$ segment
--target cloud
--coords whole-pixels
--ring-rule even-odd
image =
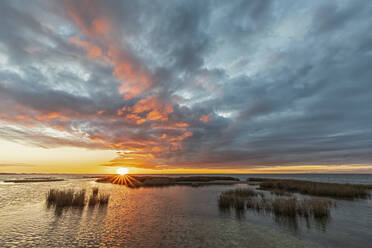
[[[372,158],[368,149],[372,144],[372,113],[371,62],[372,44],[370,12],[372,5],[359,1],[334,2],[326,5],[322,0],[290,5],[281,1],[252,1],[173,1],[166,4],[162,1],[154,1],[150,4],[146,1],[42,1],[27,3],[3,0],[0,5],[0,137],[17,142],[49,148],[61,146],[74,146],[92,149],[110,149],[118,151],[118,157],[107,162],[106,166],[125,165],[144,168],[255,168],[275,166],[361,164],[371,164]]]

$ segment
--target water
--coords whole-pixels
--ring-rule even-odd
[[[0,183],[0,247],[361,247],[370,247],[372,240],[370,233],[372,226],[372,200],[346,201],[337,201],[337,208],[332,210],[330,219],[323,222],[310,222],[300,219],[293,221],[286,219],[276,219],[272,216],[247,211],[242,214],[234,212],[221,212],[217,205],[217,198],[220,193],[233,187],[243,187],[243,185],[231,186],[212,186],[195,188],[182,186],[159,188],[149,188],[131,189],[117,185],[95,183],[94,179],[84,178],[80,175],[57,175],[67,180],[59,182],[35,183]],[[111,193],[109,206],[80,209],[70,208],[60,211],[47,207],[45,203],[45,194],[51,188],[84,188],[89,189],[94,186],[98,186],[102,192]],[[296,178],[320,181],[359,183],[372,183],[372,175],[280,175],[286,178]],[[19,179],[27,177],[37,177],[34,175],[0,175],[0,181],[8,179]],[[254,175],[238,175],[243,180]]]

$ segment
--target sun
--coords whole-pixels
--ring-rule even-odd
[[[116,172],[121,175],[123,175],[128,174],[129,170],[130,169],[123,167],[121,167],[117,169]]]

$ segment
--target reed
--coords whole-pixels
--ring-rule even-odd
[[[223,194],[238,197],[248,197],[257,196],[258,193],[252,189],[248,188],[239,188],[231,190],[230,190],[223,193]]]
[[[328,183],[307,181],[286,179],[255,178],[248,178],[252,181],[261,182],[259,189],[280,192],[296,192],[307,195],[319,196],[328,197],[348,199],[365,199],[370,197],[370,191],[369,193],[370,186],[368,185],[341,184],[337,183]]]
[[[110,196],[111,195],[105,194],[100,194],[99,199],[98,197],[98,201],[100,205],[104,205],[108,204]]]
[[[220,209],[225,210],[230,209],[233,205],[234,199],[235,198],[225,194],[221,194],[218,199],[218,204],[220,208]]]
[[[57,207],[68,207],[72,206],[77,207],[83,207],[87,204],[86,197],[86,190],[84,189],[76,192],[72,189],[58,190],[60,189],[50,189],[46,195],[46,200],[48,204],[53,205]],[[110,195],[106,194],[98,194],[98,188],[92,188],[92,194],[88,201],[88,206],[94,206],[98,204],[105,205],[109,202]]]
[[[98,198],[98,197],[92,195],[89,199],[88,204],[90,207],[93,206],[97,205],[99,203]]]
[[[103,205],[107,205],[109,201],[110,195],[108,194],[100,193],[99,196],[97,191],[97,194],[94,194],[94,190],[93,192],[89,199],[88,204],[91,207],[98,205],[96,204]]]
[[[85,206],[85,189],[82,190],[78,192],[74,193],[74,196],[72,202],[72,206],[76,206],[83,207]]]
[[[272,209],[275,215],[279,215],[283,216],[294,217],[297,215],[297,202],[296,198],[291,198],[289,199],[275,199],[272,203]]]
[[[228,209],[232,207],[238,210],[240,209],[244,209],[245,202],[245,198],[249,198],[258,195],[258,193],[253,190],[249,188],[237,188],[239,189],[235,189],[224,192],[219,196],[218,200],[218,204],[221,209]]]
[[[293,217],[299,216],[306,217],[312,216],[316,218],[328,217],[330,214],[330,207],[332,206],[332,202],[330,201],[315,199],[305,199],[300,201],[295,198],[291,198],[287,199],[275,199],[272,204],[274,214],[277,215]]]
[[[50,189],[48,192],[46,197],[48,204],[54,205],[58,207],[71,206],[73,205],[74,196],[74,192],[72,189],[64,190]]]
[[[93,186],[92,191],[93,196],[97,196],[99,191],[99,188],[98,187],[94,187]]]
[[[274,189],[270,191],[272,194],[279,196],[290,196],[292,195],[291,192],[286,191],[281,189]]]
[[[330,214],[330,209],[333,205],[332,201],[317,199],[308,199],[298,200],[295,197],[287,198],[280,197],[272,199],[265,198],[264,195],[247,188],[248,189],[237,189],[224,192],[218,197],[218,204],[221,210],[228,210],[232,208],[236,210],[243,210],[246,208],[259,212],[263,211],[267,213],[272,213],[277,216],[282,216],[294,218],[298,216],[303,217],[312,217],[317,218],[328,217]]]

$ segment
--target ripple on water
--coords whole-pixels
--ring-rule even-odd
[[[131,189],[116,185],[104,184],[99,184],[100,190],[111,194],[110,202],[107,207],[99,207],[79,209],[74,208],[64,209],[47,208],[44,200],[46,192],[51,188],[71,187],[78,188],[90,188],[96,184],[88,180],[76,180],[28,185],[20,184],[16,186],[11,185],[0,185],[0,223],[2,223],[0,234],[1,247],[95,247],[99,246],[138,247],[307,247],[322,247],[317,238],[325,245],[335,244],[323,238],[345,232],[349,229],[341,228],[336,232],[331,232],[336,228],[331,225],[338,220],[332,220],[329,231],[325,235],[318,232],[310,238],[285,231],[274,223],[270,217],[262,217],[266,220],[261,223],[262,216],[255,216],[248,214],[243,219],[238,219],[232,214],[221,215],[218,209],[216,201],[218,194],[230,186],[221,186],[197,188],[182,187]],[[342,213],[343,203],[340,208],[334,218]],[[363,240],[363,236],[353,234],[354,238]],[[360,224],[356,219],[354,225]],[[365,227],[372,224],[366,222]]]

